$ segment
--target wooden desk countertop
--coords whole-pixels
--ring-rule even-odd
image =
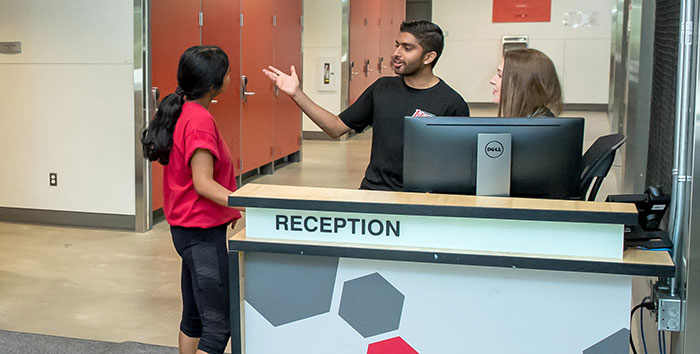
[[[341,189],[275,185],[247,184],[229,196],[229,206],[283,209],[409,215],[461,217],[570,222],[622,224],[633,224],[637,222],[637,212],[635,206],[629,203],[610,203],[564,200],[496,197],[438,194]]]
[[[622,260],[596,259],[542,255],[455,250],[350,244],[264,239],[248,239],[244,229],[229,239],[229,252],[259,252],[368,259],[479,266],[577,272],[645,276],[673,276],[676,269],[670,256],[666,251],[652,251],[629,249],[624,251]]]

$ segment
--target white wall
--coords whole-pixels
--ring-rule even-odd
[[[304,0],[303,56],[304,67],[303,76],[303,84],[304,92],[316,103],[333,113],[338,114],[341,110],[341,92],[339,83],[336,91],[318,91],[317,80],[322,79],[317,66],[320,58],[326,57],[333,58],[335,62],[330,64],[336,80],[340,81],[340,67],[342,36],[342,0]],[[303,125],[303,131],[322,131],[304,114]],[[282,69],[287,72],[288,68]]]
[[[131,215],[135,213],[134,123],[133,2],[106,0],[3,0],[0,6],[0,41],[22,41],[22,54],[0,54],[0,148],[4,156],[0,161],[0,207],[71,211]],[[58,172],[58,187],[49,187],[48,172]]]
[[[491,90],[489,82],[501,57],[501,40],[504,35],[529,35],[531,48],[542,50],[553,60],[563,86],[565,103],[581,103],[608,104],[611,34],[613,0],[552,0],[551,23],[492,23],[492,0],[433,0],[433,20],[447,33],[444,53],[436,67],[436,73],[463,95],[467,102],[491,102]],[[563,26],[564,13],[591,12],[596,13],[596,24],[590,27]]]

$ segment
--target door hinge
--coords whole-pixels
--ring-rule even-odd
[[[304,23],[304,16],[302,16],[304,15],[300,16],[300,23],[303,27]]]
[[[276,28],[277,24],[277,16],[275,15],[273,15],[273,26],[275,26]]]
[[[203,25],[203,12],[199,12],[199,26],[202,27]]]
[[[242,14],[240,14],[240,26],[243,27],[244,23],[244,15]]]

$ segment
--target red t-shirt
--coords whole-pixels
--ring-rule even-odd
[[[196,149],[206,149],[215,157],[213,179],[224,187],[232,191],[237,189],[233,163],[230,152],[217,127],[213,116],[202,106],[194,102],[185,102],[181,113],[176,124],[173,136],[173,146],[170,153],[168,165],[164,166],[163,188],[164,192],[164,213],[170,225],[186,227],[208,228],[228,223],[241,217],[240,211],[219,205],[197,194],[194,188],[190,161]]]

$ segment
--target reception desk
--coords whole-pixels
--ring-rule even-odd
[[[248,184],[230,196],[229,205],[246,207],[246,228],[229,240],[231,299],[232,352],[250,354],[273,353],[366,353],[370,354],[435,353],[525,353],[628,354],[632,280],[633,276],[672,276],[675,267],[667,253],[623,249],[623,225],[636,223],[637,214],[633,204],[606,203],[369,191]]]

